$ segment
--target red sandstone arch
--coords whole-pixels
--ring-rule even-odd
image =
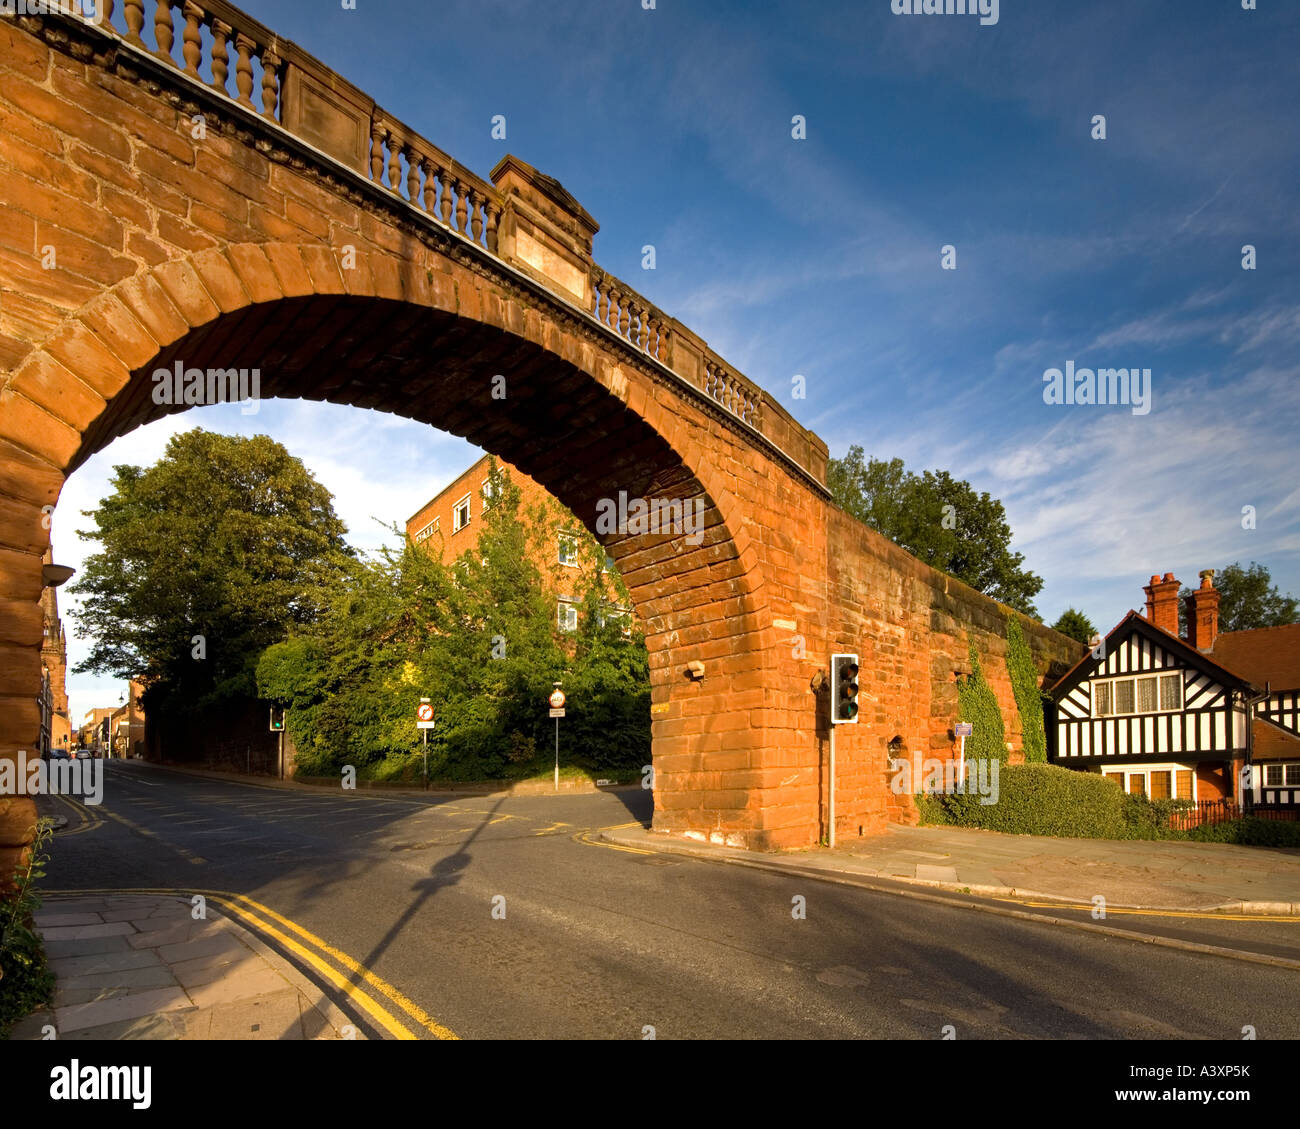
[[[729,645],[739,635],[764,635],[759,618],[761,579],[745,529],[732,529],[737,502],[670,405],[658,398],[644,375],[540,313],[489,289],[483,280],[430,254],[415,262],[382,252],[356,252],[355,266],[346,270],[318,246],[236,244],[161,264],[105,291],[32,350],[0,391],[1,432],[40,466],[34,499],[41,508],[55,504],[63,475],[133,426],[184,408],[153,404],[151,372],[181,361],[186,368],[260,368],[262,397],[304,397],[392,411],[461,435],[510,461],[543,484],[591,526],[599,499],[624,489],[630,497],[705,497],[706,531],[698,548],[678,536],[646,535],[606,538],[648,629],[654,703],[666,703],[682,673],[673,656],[684,634]],[[715,678],[692,698],[703,717],[728,714],[734,678],[761,673],[762,642],[750,652],[709,655]],[[492,377],[499,372],[507,377],[507,397],[492,399]],[[673,779],[669,773],[657,790],[672,803]],[[39,559],[27,568],[39,584]],[[697,783],[678,790],[698,794]]]
[[[951,669],[965,658],[968,631],[994,656],[1007,610],[927,567],[828,504],[825,445],[683,326],[594,263],[595,222],[558,183],[510,157],[484,182],[321,64],[222,0],[189,7],[184,19],[229,23],[263,62],[262,107],[217,80],[197,69],[204,43],[190,34],[178,59],[166,25],[179,0],[156,0],[157,51],[138,40],[129,22],[96,28],[62,15],[0,21],[0,449],[0,760],[34,744],[39,727],[41,556],[49,544],[48,517],[67,473],[89,454],[155,413],[148,374],[181,358],[190,367],[261,368],[263,396],[308,396],[399,412],[463,436],[520,466],[591,524],[596,499],[613,494],[706,497],[708,532],[698,549],[646,535],[610,545],[646,624],[651,656],[657,826],[759,847],[812,844],[825,824],[824,735],[810,681],[833,649],[863,654],[863,723],[840,735],[838,825],[879,829],[896,806],[885,783],[885,741],[900,732],[912,748],[943,748],[955,702]],[[0,796],[0,874],[31,836],[32,803]],[[1076,645],[1026,620],[1041,659],[1075,656]],[[507,400],[490,400],[490,375],[508,375]],[[704,682],[684,678],[687,662],[705,663]],[[207,124],[202,141],[190,132],[197,113]]]

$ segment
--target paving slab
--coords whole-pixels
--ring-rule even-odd
[[[58,1039],[340,1039],[344,1028],[367,1029],[332,1003],[318,986],[253,934],[210,906],[207,919],[194,920],[190,895],[48,895],[36,921],[56,980],[52,1004],[11,1027],[10,1039],[44,1039],[53,1031]]]

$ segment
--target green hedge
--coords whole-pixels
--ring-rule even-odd
[[[1050,765],[1024,764],[1000,769],[998,803],[983,805],[978,795],[914,795],[922,824],[972,827],[1008,833],[1064,837],[1119,839],[1172,839],[1300,849],[1300,822],[1286,822],[1249,817],[1186,831],[1168,829],[1170,813],[1195,806],[1188,800],[1167,799],[1152,801],[1143,796],[1129,794],[1100,775]]]
[[[1197,841],[1230,843],[1244,845],[1289,848],[1300,848],[1300,821],[1288,822],[1250,817],[1246,817],[1211,826],[1201,826],[1187,833],[1187,838]]]
[[[922,815],[942,813],[942,819],[932,820],[955,826],[976,827],[1008,833],[1091,838],[1126,838],[1123,806],[1124,793],[1113,783],[1096,774],[1083,773],[1053,765],[1025,764],[1000,768],[998,803],[983,805],[978,794],[923,796]]]

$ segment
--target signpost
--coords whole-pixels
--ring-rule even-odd
[[[965,775],[964,751],[966,738],[973,735],[973,723],[965,722],[957,722],[954,727],[954,734],[960,738],[960,748],[957,781],[964,781]]]
[[[555,688],[549,698],[550,716],[555,719],[555,757],[554,780],[555,792],[559,792],[559,748],[558,744],[559,728],[559,719],[565,716],[565,696],[561,689],[561,683],[557,681],[553,684]]]
[[[429,698],[422,697],[417,708],[417,729],[422,732],[423,744],[423,771],[426,787],[428,782],[427,763],[427,735],[429,730],[435,728],[434,715],[434,710]]]

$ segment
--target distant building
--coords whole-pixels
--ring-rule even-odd
[[[53,748],[69,749],[72,730],[66,686],[66,639],[58,610],[57,589],[51,585],[43,589],[41,598],[44,626],[41,660],[42,666],[41,719],[41,754],[46,757]],[[47,549],[44,560],[47,565],[52,562],[51,552]]]
[[[144,687],[137,681],[133,680],[128,683],[127,700],[112,712],[108,720],[109,728],[109,744],[108,755],[119,758],[130,758],[144,755],[146,722],[144,710],[140,700]]]
[[[527,519],[532,512],[541,509],[556,528],[555,534],[539,550],[533,562],[557,596],[557,626],[566,632],[577,629],[580,598],[578,591],[579,568],[585,548],[604,557],[605,572],[613,573],[614,565],[592,536],[565,507],[538,483],[499,458],[497,464],[521,492],[521,516]],[[427,502],[406,522],[406,531],[411,540],[450,561],[477,547],[484,525],[484,515],[491,507],[492,483],[489,478],[491,457],[486,454]],[[634,610],[616,599],[616,585],[607,585],[606,614],[624,621],[625,633],[629,633]]]
[[[93,708],[85,713],[79,731],[79,744],[85,748],[97,748],[102,751],[107,751],[110,740],[111,717],[115,710],[114,706],[105,708]]]

